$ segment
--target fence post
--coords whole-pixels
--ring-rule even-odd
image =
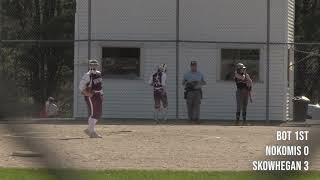
[[[2,35],[3,31],[2,33],[3,20],[3,17],[2,12],[3,14],[2,5],[2,0],[0,0],[0,50],[1,50],[2,44],[2,37],[3,33]],[[1,59],[1,55],[0,57]],[[1,54],[1,51],[0,52]]]
[[[270,84],[269,80],[270,70],[270,0],[267,0],[267,40],[266,44],[267,46],[266,53],[267,58],[266,59],[267,63],[266,76],[266,121],[269,122],[270,122],[269,112],[270,110],[270,101],[269,103],[270,93],[269,88]]]
[[[3,36],[3,23],[4,25],[3,20],[3,16],[2,12],[3,14],[2,4],[2,0],[0,0],[0,61],[3,61],[2,56],[2,42],[3,38],[2,40]]]
[[[88,0],[88,59],[91,59],[91,24],[92,10],[91,5],[92,1],[90,0]]]
[[[176,120],[179,120],[179,84],[180,86],[179,79],[179,63],[180,43],[179,45],[180,37],[180,13],[179,9],[180,7],[179,0],[176,0]]]

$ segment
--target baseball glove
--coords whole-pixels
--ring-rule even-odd
[[[91,87],[87,87],[82,93],[85,97],[86,96],[92,97],[94,93],[93,92],[92,88]]]

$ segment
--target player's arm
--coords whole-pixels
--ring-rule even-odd
[[[85,96],[87,96],[91,97],[92,95],[92,93],[88,91],[87,86],[87,85],[90,81],[90,76],[89,74],[85,74],[81,79],[79,85],[79,89],[81,93]]]
[[[184,76],[182,83],[183,86],[186,86],[187,82],[188,82],[187,77],[187,75],[185,73]]]
[[[245,76],[240,74],[236,72],[235,73],[235,77],[236,79],[245,80]]]
[[[248,76],[250,75],[246,73],[247,86],[248,85],[250,87],[252,87],[253,82],[250,76]]]

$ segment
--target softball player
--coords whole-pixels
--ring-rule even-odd
[[[102,91],[102,77],[101,72],[97,70],[99,66],[99,64],[97,60],[89,60],[89,71],[83,75],[83,76],[80,82],[79,87],[80,90],[83,95],[88,107],[88,112],[89,116],[88,121],[88,127],[84,132],[91,138],[102,138],[96,131],[96,124],[101,117],[102,113],[103,89]]]
[[[241,111],[242,111],[243,124],[247,123],[246,122],[247,110],[248,101],[250,97],[250,101],[252,102],[251,95],[252,85],[252,81],[249,75],[249,74],[246,73],[246,68],[243,63],[238,63],[236,66],[235,77],[234,77],[237,89],[236,92],[236,102],[237,106],[236,119],[236,124],[238,124],[240,119]]]
[[[149,80],[149,83],[152,87],[153,85],[154,103],[155,101],[154,110],[154,121],[155,119],[156,123],[159,123],[158,117],[159,119],[159,115],[162,111],[163,119],[165,121],[167,121],[167,110],[168,104],[166,88],[167,74],[166,75],[167,69],[167,65],[165,64],[160,64],[158,68],[156,73],[152,74]],[[161,103],[162,105],[163,108],[161,108]]]

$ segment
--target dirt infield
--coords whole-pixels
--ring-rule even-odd
[[[251,164],[253,160],[265,160],[265,145],[275,145],[280,143],[275,142],[275,135],[277,130],[303,130],[320,131],[319,127],[300,128],[296,127],[264,126],[246,126],[242,127],[238,126],[198,125],[100,125],[97,130],[105,137],[102,139],[88,139],[83,132],[87,125],[47,124],[43,124],[15,125],[14,129],[19,130],[19,132],[8,131],[6,124],[0,124],[0,167],[41,167],[45,165],[45,158],[33,157],[19,157],[11,156],[14,151],[31,150],[29,149],[47,152],[46,147],[50,152],[47,156],[58,161],[60,167],[70,168],[93,169],[159,169],[182,170],[251,170]],[[24,143],[27,141],[38,145],[26,147]],[[320,164],[313,163],[312,169],[320,169]],[[22,133],[20,127],[24,129]]]

